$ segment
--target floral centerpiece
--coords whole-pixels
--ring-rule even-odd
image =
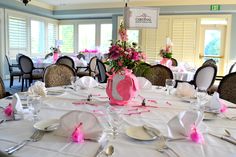
[[[172,49],[173,43],[172,43],[170,38],[168,38],[167,37],[166,42],[165,48],[161,49],[160,52],[160,56],[164,58],[172,58]]]
[[[125,29],[123,24],[120,25],[119,33],[121,40],[116,41],[111,43],[111,47],[109,48],[108,59],[106,63],[106,64],[110,66],[112,70],[110,71],[114,72],[118,72],[121,71],[125,69],[129,69],[133,70],[135,68],[146,59],[145,55],[141,50],[139,46],[135,43],[134,42],[130,43],[128,41],[127,30]]]
[[[127,31],[122,23],[119,30],[120,40],[111,43],[111,47],[109,49],[109,53],[107,54],[108,58],[107,62],[105,64],[109,65],[111,69],[111,75],[109,75],[106,91],[108,96],[110,99],[110,104],[115,105],[126,105],[132,98],[136,96],[137,91],[139,90],[139,86],[137,80],[137,78],[132,74],[132,70],[136,68],[145,58],[144,54],[141,50],[136,43],[129,43],[128,40]]]

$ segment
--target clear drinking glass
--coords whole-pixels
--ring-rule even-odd
[[[37,95],[29,95],[27,98],[27,104],[30,111],[32,112],[33,116],[33,121],[37,121],[39,120],[38,113],[40,112],[41,102],[41,96]]]
[[[205,98],[206,98],[207,94],[207,90],[205,88],[197,87],[196,90],[197,104],[199,111],[203,111],[204,110],[204,106],[203,106]]]
[[[112,132],[112,136],[114,140],[118,134],[118,132],[120,128],[122,123],[122,119],[121,116],[122,112],[121,108],[113,107],[114,106],[109,106],[107,109],[108,121],[110,128]]]
[[[171,90],[174,88],[175,84],[175,80],[173,79],[166,79],[166,84],[165,82],[167,93],[167,95],[171,95]]]

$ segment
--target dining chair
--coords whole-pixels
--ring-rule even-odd
[[[10,76],[10,89],[13,85],[14,79],[15,76],[19,77],[19,82],[20,82],[22,74],[22,72],[20,70],[19,64],[11,64],[9,59],[7,55],[5,55],[9,70]]]
[[[137,67],[133,70],[133,74],[138,77],[144,77],[144,75],[151,66],[150,64],[143,62],[144,63],[140,63],[138,67]]]
[[[204,65],[198,68],[194,76],[194,80],[189,82],[192,83],[196,87],[207,90],[208,89],[212,86],[215,80],[217,72],[217,67],[213,65],[209,64],[210,65]]]
[[[6,97],[6,96],[10,96],[11,94],[8,92],[6,92],[4,83],[1,77],[0,78],[0,99]]]
[[[21,91],[23,91],[24,85],[25,80],[26,82],[26,87],[27,85],[27,80],[29,80],[29,85],[31,84],[33,80],[34,80],[42,79],[43,69],[45,68],[35,68],[32,60],[30,57],[23,55],[19,57],[19,63],[22,74],[23,72],[22,79],[22,84]]]
[[[152,84],[153,85],[161,86],[165,86],[166,79],[173,79],[173,74],[171,70],[167,67],[163,65],[159,64],[152,66],[144,73],[144,77],[149,80]]]
[[[74,61],[71,57],[67,56],[63,56],[59,58],[56,62],[56,64],[62,64],[67,65],[73,69],[75,69],[75,65]]]
[[[172,64],[172,66],[178,66],[178,63],[176,59],[175,58],[171,58]]]
[[[229,101],[233,103],[236,103],[236,82],[235,84],[236,80],[236,72],[232,72],[234,73],[231,73],[223,77],[222,81],[221,79],[217,92],[218,91],[219,94],[222,99]]]
[[[45,69],[45,71],[43,77],[43,81],[45,82],[45,86],[48,87],[53,87],[57,86],[70,85],[71,83],[71,77],[74,76],[75,76],[75,71],[70,66],[62,64],[53,64],[49,66]]]
[[[97,59],[96,62],[97,67],[98,71],[97,78],[98,78],[98,82],[102,83],[106,83],[107,81],[107,77],[106,73],[107,73],[105,65],[101,60]]]
[[[77,71],[77,76],[81,77],[86,76],[88,76],[95,77],[98,72],[97,69],[96,60],[98,59],[97,56],[95,56],[91,58],[88,65],[84,71],[80,71],[79,72],[80,68],[77,68],[76,73]]]
[[[201,65],[205,66],[203,65],[216,65],[216,61],[213,59],[208,59]]]
[[[48,58],[53,56],[53,55],[52,51],[51,53],[46,54],[44,58],[44,59],[48,59]]]
[[[80,53],[80,54],[77,55],[78,60],[79,59],[83,58],[85,61],[85,55]]]

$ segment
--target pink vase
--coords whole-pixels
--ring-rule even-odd
[[[120,72],[114,74],[109,76],[107,84],[106,91],[107,94],[110,99],[110,104],[113,105],[121,105],[119,106],[127,105],[129,101],[133,99],[136,95],[139,89],[138,81],[135,75],[133,75],[131,70],[125,69],[124,71]]]
[[[54,52],[53,55],[53,62],[56,63],[56,62],[59,57],[59,56],[58,52]]]

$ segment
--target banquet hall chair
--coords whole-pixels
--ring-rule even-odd
[[[88,67],[86,67],[85,71],[79,71],[81,70],[77,68],[76,72],[78,77],[88,76],[95,77],[98,72],[96,62],[97,64],[96,60],[98,59],[97,56],[95,56],[91,58],[89,62]]]
[[[48,59],[48,58],[53,56],[53,55],[52,51],[51,53],[46,54],[44,58],[44,59]]]
[[[1,77],[0,78],[0,99],[10,95],[10,93],[6,92],[5,88],[4,83]]]
[[[105,65],[101,60],[97,59],[96,62],[97,67],[98,71],[97,78],[98,78],[98,82],[102,83],[106,83],[107,81],[107,77],[106,73],[107,73]]]
[[[172,66],[178,66],[178,63],[176,59],[175,58],[171,58],[172,64]]]
[[[68,66],[72,68],[73,69],[75,69],[75,65],[74,61],[71,57],[67,56],[63,56],[59,58],[56,62],[56,64],[63,64]]]
[[[163,65],[159,64],[149,67],[149,69],[144,73],[144,77],[149,80],[152,84],[153,85],[161,86],[165,86],[165,83],[166,79],[173,79],[173,74],[171,70],[167,67]]]
[[[44,73],[43,80],[45,82],[45,86],[48,87],[53,87],[57,86],[70,85],[71,83],[71,77],[74,76],[75,76],[75,71],[70,66],[62,64],[52,64],[46,68]]]
[[[23,91],[24,85],[25,80],[26,82],[26,87],[27,85],[27,80],[29,80],[29,85],[31,84],[33,80],[37,80],[42,79],[43,71],[44,68],[35,68],[32,60],[30,57],[23,55],[19,57],[19,63],[22,74],[23,72],[22,79],[22,84],[21,91]]]
[[[9,70],[10,76],[10,89],[13,85],[14,78],[15,76],[19,77],[19,82],[20,82],[22,74],[22,72],[20,70],[19,64],[11,64],[9,59],[7,55],[5,55]]]
[[[202,64],[203,66],[206,65],[216,65],[216,61],[213,59],[209,59],[207,60]]]
[[[213,65],[209,64],[210,65],[204,65],[198,68],[194,76],[193,83],[195,86],[196,87],[207,90],[208,89],[212,86],[215,80],[217,72],[217,67]]]
[[[135,76],[140,77],[144,77],[144,75],[151,66],[150,64],[144,62],[142,63],[137,67],[135,68],[133,72]]]
[[[85,55],[80,53],[80,54],[77,55],[78,60],[79,59],[83,58],[85,61]]]
[[[235,84],[236,80],[236,72],[234,72],[229,74],[225,76],[224,76],[220,83],[218,88],[218,92],[220,96],[220,98],[224,99],[225,100],[229,101],[236,104],[236,82]]]

